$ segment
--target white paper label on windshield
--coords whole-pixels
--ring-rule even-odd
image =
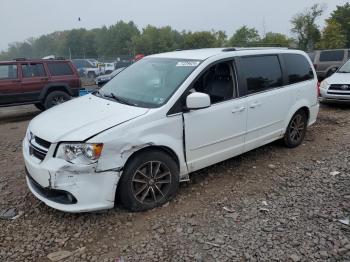
[[[199,65],[201,63],[198,61],[183,61],[179,62],[175,65],[178,67],[195,67]]]

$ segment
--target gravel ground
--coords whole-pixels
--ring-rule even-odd
[[[118,258],[128,261],[350,261],[350,226],[338,221],[350,217],[350,107],[322,106],[318,121],[309,131],[304,144],[296,149],[286,149],[278,143],[274,143],[200,171],[193,174],[190,182],[182,184],[177,196],[171,203],[160,208],[142,213],[130,213],[118,207],[107,212],[84,214],[66,214],[49,208],[34,198],[26,188],[21,150],[21,143],[28,121],[39,112],[32,107],[19,107],[14,110],[0,108],[0,209],[14,207],[22,215],[14,220],[0,220],[0,261],[50,261],[47,255],[57,251],[66,251],[66,258],[60,261],[114,261]]]

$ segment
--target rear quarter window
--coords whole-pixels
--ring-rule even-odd
[[[52,62],[47,64],[50,72],[52,76],[58,76],[69,75],[73,75],[74,73],[69,64],[64,62]]]
[[[279,60],[277,55],[268,55],[264,56],[241,57],[240,62],[240,71],[242,72],[246,82],[248,95],[251,94],[282,86],[283,85],[282,78],[282,72]]]
[[[345,52],[343,51],[345,50],[332,50],[330,51],[321,51],[319,61],[321,62],[338,61],[343,61]]]
[[[285,54],[281,55],[283,56],[286,72],[288,80],[288,84],[292,84],[314,79],[314,74],[311,66],[307,59],[302,55],[298,54]]]
[[[0,65],[0,80],[5,79],[16,79],[17,77],[17,65],[13,64],[4,64]]]

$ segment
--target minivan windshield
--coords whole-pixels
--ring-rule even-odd
[[[166,103],[171,96],[193,71],[202,62],[198,60],[159,58],[144,58],[126,68],[116,76],[95,94],[112,99],[118,102],[140,107],[151,108],[159,107]]]
[[[350,73],[350,60],[347,60],[349,61],[345,63],[338,71],[338,73]]]

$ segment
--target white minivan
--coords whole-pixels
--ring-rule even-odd
[[[220,48],[179,51],[148,56],[128,67],[97,92],[65,103],[40,114],[30,122],[23,144],[23,151],[28,185],[32,193],[49,206],[67,212],[84,212],[112,208],[117,201],[129,210],[140,211],[160,206],[174,197],[181,181],[188,181],[190,173],[238,155],[281,138],[288,147],[296,147],[302,143],[307,127],[316,121],[319,108],[317,96],[317,79],[310,60],[304,52],[285,49],[267,49]]]

